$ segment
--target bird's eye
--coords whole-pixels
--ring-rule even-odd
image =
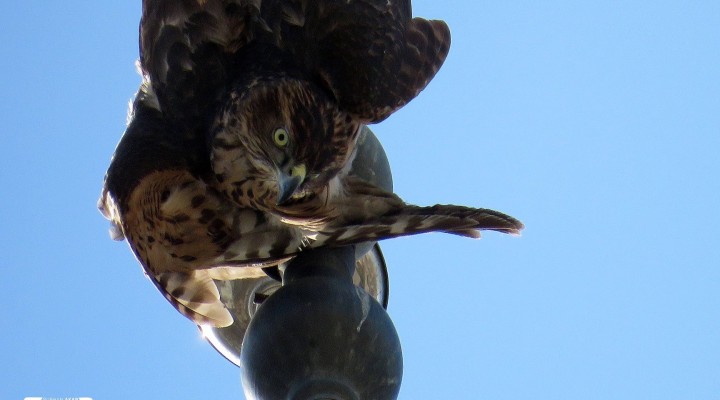
[[[288,144],[289,140],[289,135],[286,129],[282,128],[279,128],[274,131],[273,136],[274,141],[277,146],[281,148],[286,146]]]

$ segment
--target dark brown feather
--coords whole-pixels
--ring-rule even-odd
[[[268,62],[287,61],[308,80],[323,87],[331,94],[341,109],[353,115],[359,122],[370,123],[381,121],[416,97],[435,75],[446,58],[450,43],[450,32],[445,22],[411,18],[410,1],[365,0],[348,2],[325,0],[266,0],[262,1],[196,0],[144,0],[140,32],[141,67],[150,78],[164,111],[180,118],[189,114],[194,118],[201,118],[208,110],[195,111],[199,104],[210,104],[225,91],[230,83],[246,79],[248,72],[266,70]],[[253,63],[259,63],[261,68],[253,68]]]

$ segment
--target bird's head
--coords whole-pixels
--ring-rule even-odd
[[[292,78],[283,78],[259,80],[230,92],[229,100],[217,117],[211,135],[212,166],[220,187],[237,203],[244,206],[259,206],[272,209],[293,199],[297,200],[323,187],[345,166],[354,150],[360,125],[347,114],[338,109],[336,103],[319,87],[309,82]]]

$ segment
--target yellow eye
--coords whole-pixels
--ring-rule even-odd
[[[281,147],[285,147],[288,144],[289,140],[289,136],[288,132],[284,129],[283,128],[279,128],[274,131],[273,136],[274,141],[277,146],[283,148]]]

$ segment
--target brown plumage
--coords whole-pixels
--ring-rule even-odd
[[[117,238],[125,237],[153,283],[178,310],[198,324],[229,325],[233,319],[220,301],[213,279],[234,279],[261,274],[260,268],[280,264],[307,247],[337,246],[433,231],[478,237],[478,230],[487,229],[518,234],[523,224],[496,211],[458,206],[419,207],[406,204],[398,197],[350,175],[350,167],[362,125],[380,121],[414,98],[429,82],[445,60],[449,46],[449,32],[444,22],[411,18],[410,1],[365,0],[361,1],[259,0],[145,0],[140,31],[140,64],[144,80],[134,102],[127,130],[117,148],[107,174],[99,209],[114,223]]]

